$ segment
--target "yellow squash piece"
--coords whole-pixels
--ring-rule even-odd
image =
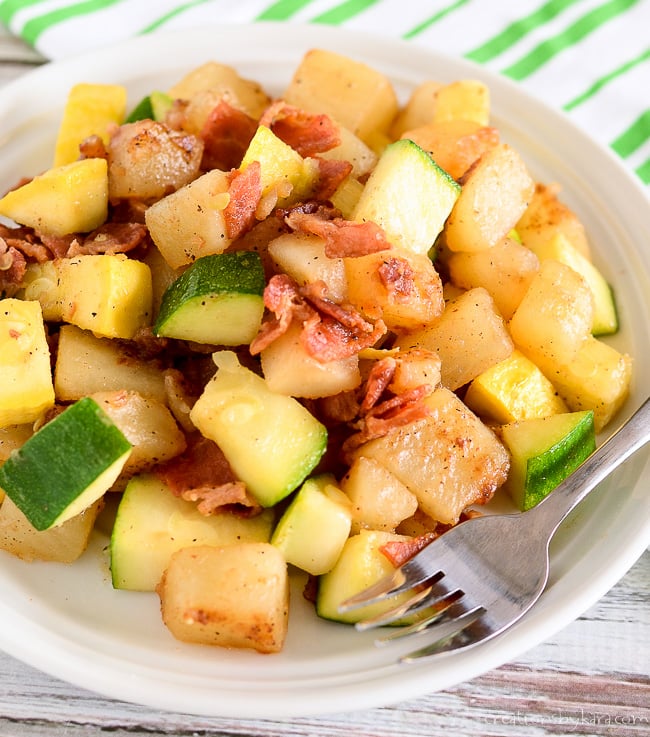
[[[108,207],[108,185],[107,162],[101,158],[89,158],[51,169],[18,188],[10,191],[0,201],[0,214],[10,218],[20,224],[32,227],[44,234],[58,236],[79,232],[89,232],[103,224],[107,217]]]
[[[537,366],[519,351],[515,349],[509,357],[488,369],[471,382],[465,396],[465,404],[482,418],[491,420],[501,424],[564,413],[568,411],[564,402],[558,395],[554,387]]]
[[[262,198],[273,192],[277,194],[279,201],[283,201],[299,199],[308,194],[315,183],[318,176],[318,168],[316,162],[311,159],[305,159],[292,148],[281,140],[267,126],[259,126],[244,156],[240,167],[243,172],[254,160],[260,162]]]
[[[83,255],[72,258],[64,258],[31,266],[28,281],[24,291],[25,295],[40,302],[49,320],[66,322],[104,337],[131,339],[140,328],[151,324],[152,308],[152,281],[150,268],[144,263],[121,254],[104,254],[100,255]]]
[[[79,160],[79,144],[86,138],[92,135],[99,135],[106,144],[108,140],[108,130],[112,124],[121,124],[125,117],[127,98],[126,90],[122,85],[80,83],[71,88],[59,130],[55,147],[54,166],[60,166]]]
[[[50,355],[45,333],[40,304],[35,301],[24,301],[8,298],[0,301],[0,427],[32,422],[54,404],[54,392],[50,364]]]

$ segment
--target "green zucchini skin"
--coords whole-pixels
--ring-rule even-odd
[[[131,444],[92,398],[83,398],[70,406],[39,430],[8,458],[0,468],[0,486],[37,530],[41,531],[60,524],[81,512],[99,498],[111,486],[131,451]]]
[[[259,329],[264,309],[263,296],[265,281],[261,259],[257,253],[244,251],[209,255],[197,260],[176,280],[165,291],[153,331],[158,336],[174,338],[218,345],[241,345],[251,341]]]

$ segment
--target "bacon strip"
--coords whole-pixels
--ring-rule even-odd
[[[234,240],[252,228],[256,221],[256,211],[261,198],[262,191],[261,186],[261,167],[259,162],[255,161],[249,164],[244,171],[232,170],[230,184],[228,192],[230,197],[229,201],[224,211],[225,224],[228,237]]]
[[[232,106],[223,98],[211,111],[199,135],[204,142],[204,148],[201,166],[203,170],[219,169],[228,171],[239,166],[246,151],[257,129],[257,121],[242,111]]]
[[[260,331],[249,347],[253,355],[260,352],[288,330],[293,321],[302,322],[301,343],[309,354],[317,360],[324,362],[342,359],[354,355],[364,348],[374,345],[386,331],[386,327],[382,321],[371,323],[367,321],[354,309],[342,306],[327,298],[325,284],[320,282],[300,287],[288,275],[280,274],[270,278],[264,293],[264,304],[274,315],[265,319]]]
[[[9,244],[0,236],[0,293],[6,289],[19,286],[23,280],[26,269],[26,260],[23,254],[19,250]]]
[[[390,541],[380,546],[379,550],[391,563],[396,568],[404,564],[432,542],[440,535],[436,531],[426,533],[410,539]]]
[[[329,258],[346,257],[358,257],[390,249],[391,245],[381,227],[371,221],[359,223],[336,217],[330,219],[331,210],[320,208],[315,212],[305,212],[297,208],[285,216],[285,222],[294,230],[319,236],[325,241],[325,253]]]
[[[244,484],[236,477],[223,453],[217,444],[196,433],[188,437],[188,446],[184,452],[157,467],[154,472],[170,489],[173,494],[189,501],[198,502],[197,507],[198,511],[206,515],[221,511],[231,511],[248,517],[261,512],[261,507],[247,492]]]
[[[338,159],[326,159],[318,157],[314,160],[318,163],[319,175],[318,183],[311,197],[315,200],[325,201],[330,199],[340,185],[353,170],[353,166],[349,161]]]
[[[304,157],[312,156],[333,149],[341,143],[339,128],[327,114],[312,114],[279,100],[267,108],[259,120],[259,124],[270,128],[274,134]]]
[[[108,222],[93,231],[80,241],[77,237],[73,239],[65,255],[68,258],[81,255],[113,254],[130,252],[146,240],[148,232],[144,224],[124,222],[126,223]]]

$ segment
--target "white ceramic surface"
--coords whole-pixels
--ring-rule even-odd
[[[650,465],[645,452],[636,457],[584,503],[563,526],[553,543],[551,583],[537,606],[510,633],[473,651],[414,666],[396,666],[395,655],[413,647],[411,643],[375,650],[370,633],[361,634],[346,626],[320,621],[302,598],[298,581],[293,592],[289,634],[284,652],[271,656],[186,645],[175,641],[160,622],[157,596],[112,590],[104,535],[97,533],[84,559],[71,566],[22,562],[0,552],[0,649],[52,675],[103,694],[157,708],[210,716],[275,718],[344,711],[393,703],[460,683],[510,660],[552,635],[586,610],[620,579],[650,543]],[[590,235],[596,262],[616,289],[623,330],[610,343],[636,357],[636,373],[631,396],[619,419],[624,419],[650,392],[650,377],[645,366],[650,346],[650,203],[644,190],[611,153],[598,147],[558,113],[553,112],[514,85],[464,61],[444,57],[414,46],[317,26],[267,25],[231,26],[143,38],[78,58],[40,68],[0,91],[0,189],[4,190],[24,175],[35,174],[50,165],[56,130],[68,88],[77,81],[121,82],[127,85],[132,105],[153,88],[165,88],[194,66],[212,59],[230,64],[279,95],[305,50],[314,47],[328,48],[367,62],[390,76],[403,100],[414,84],[432,78],[447,81],[469,77],[483,79],[491,87],[493,119],[504,137],[522,153],[536,179],[562,184],[564,200],[579,213]]]

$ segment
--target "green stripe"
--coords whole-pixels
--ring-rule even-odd
[[[456,2],[442,9],[432,16],[426,19],[402,36],[406,39],[410,39],[421,33],[452,12],[458,9],[470,0],[457,0]]]
[[[634,171],[641,179],[644,184],[650,184],[650,158],[641,165]]]
[[[632,124],[630,127],[611,143],[611,147],[622,157],[627,157],[639,148],[644,142],[650,138],[650,109],[646,109]]]
[[[194,7],[209,1],[210,0],[191,0],[191,1],[177,7],[167,13],[151,23],[140,31],[141,34],[149,33],[159,28],[164,25],[173,18]]]
[[[335,25],[342,24],[369,7],[376,4],[380,0],[347,0],[313,18],[312,21],[317,23]]]
[[[563,106],[566,111],[570,111],[592,97],[610,82],[624,74],[634,67],[650,58],[650,48],[635,58],[623,64],[597,80],[582,93],[574,98]]]
[[[627,10],[640,0],[610,0],[610,1],[594,9],[580,18],[555,37],[547,39],[515,63],[503,70],[504,74],[518,81],[522,80],[536,71],[558,53],[575,44],[593,32],[600,26]]]
[[[256,20],[273,20],[280,21],[287,20],[304,7],[310,4],[314,0],[279,0],[272,5],[257,16]]]
[[[101,10],[106,7],[112,5],[122,2],[122,0],[86,0],[86,1],[52,11],[29,21],[24,26],[21,33],[24,40],[34,46],[36,41],[42,33],[57,24],[75,17]]]
[[[531,14],[514,22],[497,35],[479,47],[469,52],[465,56],[473,61],[484,63],[496,57],[512,46],[527,34],[558,16],[565,10],[579,0],[550,0],[545,4],[541,6]]]
[[[8,0],[5,2],[0,4],[0,21],[8,25],[16,13],[21,10],[48,1],[46,0]]]

